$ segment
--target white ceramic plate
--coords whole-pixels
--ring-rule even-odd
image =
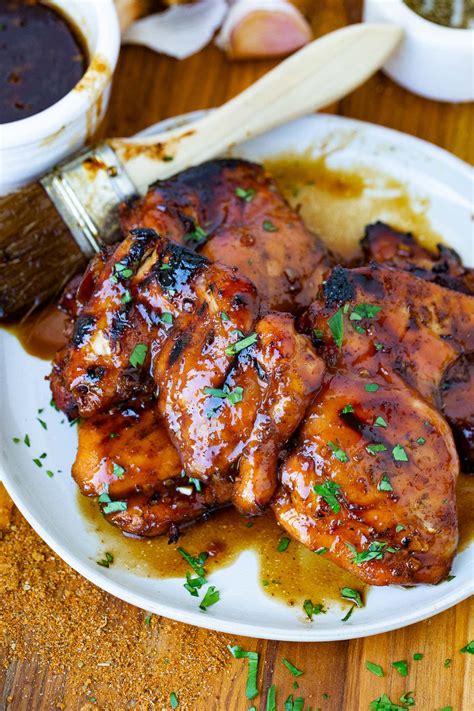
[[[317,617],[312,623],[304,622],[301,612],[272,600],[263,593],[257,581],[257,559],[251,551],[244,552],[233,565],[212,574],[209,579],[220,590],[221,600],[204,614],[198,610],[196,600],[183,589],[183,579],[154,579],[142,577],[115,566],[108,569],[100,568],[95,562],[101,550],[99,539],[79,512],[76,501],[76,486],[69,474],[76,450],[76,432],[66,424],[60,424],[62,416],[49,407],[50,393],[44,377],[49,372],[49,364],[28,355],[13,336],[3,331],[0,335],[0,357],[2,454],[1,459],[3,482],[20,510],[47,544],[70,565],[99,587],[128,602],[149,611],[188,623],[231,633],[271,639],[302,641],[323,641],[353,638],[379,633],[404,626],[434,615],[467,597],[472,589],[474,544],[457,556],[452,571],[456,577],[451,582],[408,590],[397,587],[370,589],[365,609],[356,611],[348,623],[342,623],[339,608]],[[350,168],[366,166],[404,181],[415,198],[429,199],[428,214],[432,224],[462,256],[466,263],[474,264],[471,199],[473,187],[469,167],[451,155],[427,143],[391,130],[338,117],[319,115],[294,122],[237,148],[235,154],[258,161],[284,151],[302,152],[311,148],[316,153],[339,147],[327,161],[335,167]],[[62,471],[51,479],[31,461],[42,452],[48,452],[47,468]],[[44,407],[49,430],[44,430],[37,420],[37,410]],[[31,438],[31,447],[13,443],[12,437],[23,437],[26,432]]]

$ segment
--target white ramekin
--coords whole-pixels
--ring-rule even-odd
[[[474,29],[455,29],[439,25],[424,19],[413,11],[401,0],[365,0],[363,18],[366,22],[398,24],[404,31],[404,38],[383,68],[385,73],[402,86],[421,96],[442,101],[465,102],[474,100]]]
[[[18,121],[0,125],[0,196],[10,192],[42,175],[66,156],[78,150],[92,137],[107,107],[110,93],[111,81],[120,49],[120,37],[119,26],[113,0],[50,0],[49,5],[56,7],[78,27],[87,45],[90,62],[86,72],[78,84],[65,96],[50,107],[34,115]]]

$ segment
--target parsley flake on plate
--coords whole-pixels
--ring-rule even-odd
[[[285,552],[290,544],[290,538],[286,537],[282,537],[279,541],[277,547],[277,551],[279,552]]]
[[[213,605],[219,601],[220,597],[219,592],[215,586],[210,585],[207,589],[203,598],[200,603],[199,607],[203,612],[209,607]]]
[[[109,568],[111,563],[113,563],[114,559],[113,555],[111,553],[107,552],[106,551],[104,559],[96,561],[96,563],[100,566],[104,567]]]
[[[327,612],[322,603],[314,604],[311,599],[306,599],[303,604],[303,608],[308,618],[312,620],[314,615],[323,614]]]

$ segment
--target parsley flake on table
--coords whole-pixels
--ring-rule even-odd
[[[304,707],[304,701],[303,697],[297,697],[293,700],[293,694],[290,694],[287,698],[284,703],[284,711],[303,711]]]
[[[328,441],[327,445],[336,459],[342,463],[345,463],[349,461],[349,457],[337,444],[331,441]]]
[[[256,343],[258,338],[256,331],[248,336],[234,343],[230,346],[225,349],[226,355],[230,356],[234,356],[247,347]]]
[[[408,664],[406,660],[402,660],[393,662],[391,666],[397,670],[399,672],[400,676],[405,677],[408,675]]]
[[[469,642],[464,646],[464,647],[459,650],[461,653],[465,653],[474,654],[474,640]]]
[[[294,677],[302,676],[303,672],[303,671],[300,670],[285,658],[282,661],[283,665],[289,670]]]
[[[175,692],[171,692],[170,695],[170,703],[171,707],[173,710],[178,708],[179,704],[179,701],[177,696]]]
[[[369,661],[366,661],[365,664],[366,669],[372,673],[379,677],[383,677],[384,676],[384,672],[381,666]]]
[[[328,320],[328,325],[331,331],[336,346],[340,349],[342,348],[344,333],[344,326],[343,313],[342,309],[338,309]]]
[[[229,645],[227,647],[235,659],[248,658],[248,672],[246,688],[246,698],[251,700],[258,695],[257,683],[259,659],[259,653],[254,651],[245,651],[238,645],[233,646]]]
[[[342,507],[336,497],[336,496],[340,491],[341,487],[336,483],[332,481],[327,481],[320,485],[314,485],[313,490],[317,495],[321,496],[324,500],[330,507],[334,513],[338,513]]]
[[[453,659],[448,658],[446,659],[445,659],[443,664],[445,668],[449,668],[451,666],[452,660]]]
[[[129,361],[132,367],[136,368],[137,367],[143,365],[146,357],[148,348],[146,344],[138,343],[134,348],[130,356]]]
[[[268,690],[266,702],[266,711],[277,711],[276,702],[276,689],[275,685],[272,685]]]
[[[413,660],[416,661],[420,661],[422,659],[424,655],[421,653],[414,653],[413,656]]]

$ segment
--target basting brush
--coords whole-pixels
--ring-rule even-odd
[[[337,30],[311,43],[280,64],[239,95],[199,120],[155,136],[131,139],[112,139],[98,144],[63,163],[37,182],[0,199],[0,320],[12,319],[28,312],[57,295],[70,278],[82,268],[88,259],[104,246],[120,239],[118,216],[118,204],[145,192],[151,183],[224,153],[234,146],[288,121],[310,113],[341,98],[360,85],[382,65],[400,40],[401,32],[396,26],[360,24]]]

